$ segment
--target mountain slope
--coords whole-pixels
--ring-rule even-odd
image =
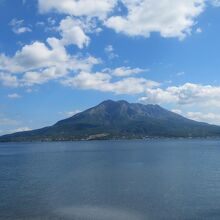
[[[58,122],[52,126],[36,130],[16,133],[0,137],[0,141],[38,141],[61,140],[99,139],[124,138],[143,138],[147,136],[154,137],[197,137],[220,136],[220,126],[211,125],[190,120],[167,110],[157,105],[144,105],[136,103],[131,104],[125,101],[117,101],[107,100],[94,107]]]

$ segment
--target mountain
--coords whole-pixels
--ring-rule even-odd
[[[137,103],[129,103],[125,101],[117,101],[107,100],[94,107],[58,122],[52,126],[36,130],[16,133],[2,136],[0,137],[0,141],[48,141],[71,140],[111,139],[136,138],[155,137],[220,137],[220,126],[212,125],[191,120],[169,111],[157,105],[145,105]]]

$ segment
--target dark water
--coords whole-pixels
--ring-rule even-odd
[[[220,140],[153,140],[151,141],[107,141],[50,143],[0,144],[0,219],[31,219],[49,219],[54,220],[58,219],[89,220],[113,220],[196,219],[220,219]]]

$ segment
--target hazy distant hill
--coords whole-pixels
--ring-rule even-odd
[[[0,141],[29,141],[72,140],[93,139],[132,138],[161,137],[207,137],[220,136],[220,126],[211,125],[190,120],[167,110],[157,105],[146,105],[135,103],[129,103],[125,101],[117,101],[107,100],[94,107],[63,120],[59,121],[55,125],[36,130],[16,133],[0,137]]]

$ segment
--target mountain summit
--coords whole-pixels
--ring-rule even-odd
[[[36,130],[16,133],[7,135],[0,137],[0,141],[49,141],[72,140],[110,139],[136,138],[155,137],[214,137],[220,136],[220,126],[211,125],[191,120],[169,111],[157,105],[145,105],[137,103],[129,103],[123,100],[119,101],[106,100],[98,105],[75,115],[69,118],[62,120],[51,126]]]

